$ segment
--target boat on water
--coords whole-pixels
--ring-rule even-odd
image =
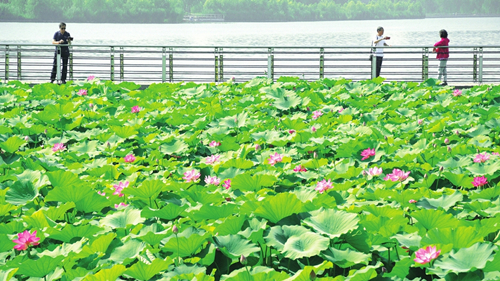
[[[188,14],[183,17],[183,21],[186,22],[224,22],[224,15],[222,14]]]

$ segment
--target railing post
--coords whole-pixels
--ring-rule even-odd
[[[21,61],[21,46],[18,45],[17,48],[17,80],[21,80],[22,76]]]
[[[74,80],[73,71],[73,48],[71,44],[69,47],[70,54],[69,52],[69,62],[68,60],[69,68],[69,80]]]
[[[376,77],[376,62],[377,58],[375,54],[376,48],[372,47],[371,66],[371,79],[377,78]]]
[[[5,81],[8,81],[9,79],[9,45],[6,45],[5,54]]]
[[[215,53],[214,51],[215,57],[215,82],[219,82],[219,60],[218,51],[218,47],[215,47]]]
[[[110,80],[113,81],[114,81],[114,47],[111,47],[110,52]]]
[[[223,73],[224,75],[223,66],[223,48],[220,48],[219,51],[219,69],[220,81],[224,81],[224,77]]]
[[[272,79],[274,82],[274,48],[268,48],[268,66],[267,75],[268,79]]]
[[[320,79],[324,78],[324,48],[320,48],[320,60],[319,77]]]
[[[119,68],[120,76],[120,81],[124,81],[124,51],[123,47],[120,47],[119,50],[119,58],[120,70]]]
[[[428,79],[428,54],[429,50],[426,46],[422,51],[422,81],[424,81]]]
[[[56,77],[57,81],[61,81],[61,48],[58,44],[57,46],[57,50],[56,61],[57,59],[56,65],[56,69],[57,69],[56,73]]]
[[[473,51],[473,81],[476,82],[477,82],[477,48],[474,48]]]
[[[171,82],[172,83],[174,78],[173,77],[173,48],[169,48],[169,82]]]
[[[481,46],[479,49],[479,83],[482,84],[483,76],[483,49]]]
[[[162,83],[165,83],[166,81],[166,47],[162,47]]]

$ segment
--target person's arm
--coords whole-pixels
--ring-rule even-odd
[[[65,41],[61,39],[61,40],[56,41],[56,37],[57,33],[55,34],[54,35],[53,39],[52,44],[61,44]]]

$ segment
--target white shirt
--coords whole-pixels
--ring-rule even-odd
[[[384,46],[386,41],[385,40],[381,40],[379,39],[382,39],[386,36],[380,36],[376,35],[376,39],[374,41],[380,40],[379,42],[374,44],[375,47]],[[375,52],[375,56],[381,57],[385,56],[383,54],[383,48],[376,48]]]

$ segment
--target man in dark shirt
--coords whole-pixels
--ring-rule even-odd
[[[53,39],[52,43],[56,45],[61,44],[69,44],[74,39],[70,36],[70,32],[66,32],[66,25],[63,21],[59,25],[60,30],[55,33]],[[61,81],[63,84],[66,83],[67,71],[67,67],[69,55],[69,50],[68,46],[61,46],[60,49],[62,61],[62,65]],[[51,75],[51,83],[55,82],[56,77],[57,67],[57,55],[58,49],[56,46],[56,52],[54,58],[53,67]]]

